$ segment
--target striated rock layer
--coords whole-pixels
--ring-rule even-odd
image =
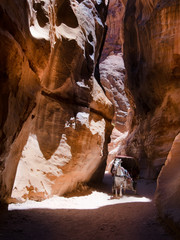
[[[128,129],[127,120],[128,118],[129,102],[125,93],[125,88],[124,84],[125,80],[125,71],[123,58],[121,53],[117,54],[114,54],[107,57],[104,61],[100,63],[101,83],[103,86],[105,90],[106,95],[113,104],[115,108],[115,112],[113,120],[114,129],[113,129],[111,137],[111,141],[108,146],[108,150],[109,152],[108,156],[107,165],[108,165],[121,149],[124,144],[123,141],[124,139],[127,135]]]
[[[180,200],[179,149],[180,116],[180,20],[180,4],[179,0],[166,1],[166,0],[147,1],[139,0],[128,0],[125,18],[125,32],[124,55],[128,78],[127,81],[127,87],[129,90],[129,98],[134,111],[134,115],[131,126],[131,132],[128,137],[126,149],[126,152],[138,158],[140,162],[141,171],[141,175],[145,177],[156,178],[160,172],[156,194],[157,205],[160,215],[174,230],[178,230],[180,226],[179,212],[180,206],[179,204]],[[161,171],[161,166],[165,164]]]
[[[100,72],[100,80],[103,87],[107,96],[115,107],[115,113],[113,121],[114,125],[119,131],[123,132],[127,130],[126,124],[127,118],[127,114],[129,106],[129,102],[126,96],[124,85],[125,79],[125,70],[123,56],[122,52],[123,42],[123,20],[125,8],[124,4],[122,0],[114,0],[109,2],[108,12],[106,24],[107,24],[107,31],[102,53],[100,60],[100,64],[99,68]]]
[[[124,133],[127,129],[126,123],[127,119],[129,104],[125,91],[125,85],[124,87],[125,77],[125,70],[123,58],[121,53],[120,53],[116,55],[111,55],[109,56],[101,63],[100,64],[101,82],[105,90],[106,94],[106,95],[111,101],[115,107],[115,115],[113,121],[115,128]]]
[[[140,160],[141,172],[144,177],[156,178],[160,170],[166,159],[171,147],[173,140],[180,130],[180,97],[180,40],[180,4],[179,0],[167,1],[159,0],[153,1],[133,0],[129,0],[126,5],[125,22],[124,58],[127,71],[127,89],[129,89],[129,98],[134,112],[134,116],[131,127],[131,132],[128,138],[126,150],[127,153],[136,157]]]
[[[94,73],[104,33],[104,27],[108,1],[85,0],[81,1],[72,0],[66,1],[43,1],[33,0],[24,1],[16,0],[12,2],[1,1],[0,10],[3,17],[0,25],[1,63],[1,75],[3,79],[1,83],[1,129],[1,156],[0,185],[1,199],[8,199],[13,188],[12,197],[19,198],[40,200],[55,194],[61,195],[76,188],[79,183],[102,180],[107,152],[107,145],[112,128],[111,123],[113,116],[113,107],[94,77]]]
[[[111,0],[109,3],[108,13],[106,22],[107,26],[107,32],[105,41],[100,61],[99,69],[101,78],[100,79],[102,85],[105,91],[106,95],[113,104],[115,108],[115,114],[113,119],[113,123],[114,127],[111,137],[111,142],[108,147],[109,152],[108,159],[108,164],[121,149],[123,144],[122,143],[124,139],[127,135],[128,129],[127,123],[129,110],[129,102],[125,92],[125,86],[124,88],[125,80],[125,70],[123,56],[123,26],[123,20],[125,9],[125,1],[119,0]]]

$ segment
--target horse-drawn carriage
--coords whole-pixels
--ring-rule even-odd
[[[122,194],[122,190],[126,191],[126,189],[134,191],[136,194],[136,186],[137,180],[139,176],[139,169],[137,161],[134,158],[126,156],[122,156],[118,155],[119,156],[116,156],[112,163],[111,169],[111,173],[113,177],[113,185],[112,190],[113,194],[115,191],[116,198],[119,190],[119,195],[121,198]]]

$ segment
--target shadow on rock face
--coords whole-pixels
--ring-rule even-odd
[[[56,25],[58,26],[62,24],[62,23],[68,26],[69,27],[74,28],[78,27],[78,22],[76,17],[70,5],[70,1],[69,0],[65,0],[65,1],[60,2],[57,6],[58,11],[57,12]],[[60,4],[61,6],[58,5]]]

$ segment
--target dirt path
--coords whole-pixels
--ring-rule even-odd
[[[138,183],[137,190],[138,196],[134,198],[129,196],[124,197],[121,199],[111,199],[111,175],[106,175],[102,186],[94,193],[84,197],[68,198],[59,198],[61,205],[66,202],[67,205],[65,209],[35,209],[23,210],[1,211],[0,218],[0,239],[7,240],[27,240],[31,239],[34,240],[38,239],[49,240],[62,240],[66,239],[81,240],[104,240],[108,239],[115,240],[142,240],[168,240],[173,239],[169,234],[165,232],[156,218],[156,213],[154,203],[152,200],[155,188],[155,183],[141,180]],[[101,207],[93,207],[94,202],[98,202],[100,197],[102,201]],[[71,207],[76,209],[68,209],[68,204],[75,204]],[[86,209],[86,204],[90,204],[91,209]],[[139,202],[144,199],[148,201]],[[135,202],[126,202],[131,200]],[[12,209],[16,207],[11,206]]]

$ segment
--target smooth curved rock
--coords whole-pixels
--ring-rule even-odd
[[[108,1],[92,1],[88,0],[80,1],[73,0],[65,1],[43,1],[33,0],[24,1],[16,0],[12,2],[1,1],[0,8],[3,17],[0,26],[1,49],[3,49],[1,61],[3,62],[1,72],[4,78],[1,94],[3,101],[0,111],[4,113],[1,123],[2,138],[1,163],[2,161],[0,186],[1,198],[7,200],[10,196],[13,187],[12,197],[19,198],[41,200],[55,194],[61,195],[76,188],[79,183],[93,181],[98,181],[102,179],[105,167],[109,137],[112,130],[111,122],[114,112],[112,105],[95,79],[94,73],[104,33],[105,20]],[[14,183],[15,173],[16,178]]]
[[[157,184],[156,195],[156,201],[160,216],[161,216],[168,226],[174,230],[176,232],[180,234],[180,170],[179,172],[180,166],[180,134],[178,134],[175,139],[172,146],[167,158],[165,165],[162,169],[157,181],[158,185]]]

